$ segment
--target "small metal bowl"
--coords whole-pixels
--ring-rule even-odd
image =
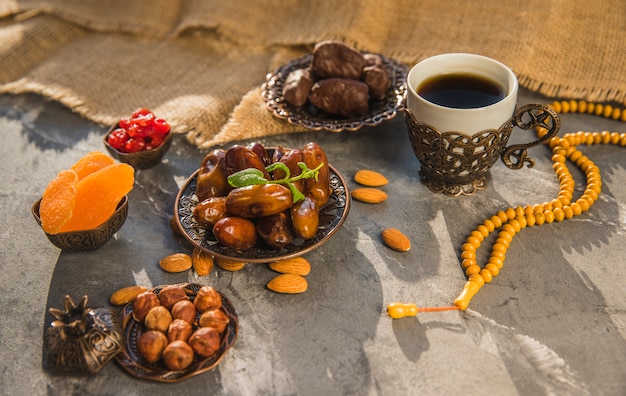
[[[52,244],[64,251],[69,252],[96,250],[106,244],[111,237],[123,226],[128,214],[128,197],[124,196],[117,206],[116,210],[110,218],[104,223],[95,229],[52,234],[46,233],[46,235]],[[39,226],[41,226],[41,221],[39,212],[41,200],[40,198],[32,207],[32,213]]]
[[[151,150],[144,150],[133,153],[124,153],[119,151],[110,145],[107,140],[108,137],[111,132],[120,126],[116,124],[110,128],[103,138],[103,142],[106,148],[113,157],[120,161],[128,164],[132,166],[136,169],[147,169],[155,166],[159,164],[171,145],[173,132],[168,133],[160,146]]]

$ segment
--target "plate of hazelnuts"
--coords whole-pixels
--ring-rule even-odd
[[[358,50],[339,41],[327,40],[316,44],[312,52],[289,62],[268,74],[262,88],[262,93],[267,109],[277,117],[293,125],[297,125],[313,130],[325,130],[333,132],[348,131],[355,131],[364,126],[373,126],[396,116],[397,112],[403,109],[406,90],[407,66],[381,54]]]
[[[157,286],[140,294],[122,309],[123,328],[125,335],[125,347],[116,357],[117,363],[131,375],[138,378],[162,382],[177,382],[213,369],[217,366],[236,340],[238,332],[238,317],[232,304],[226,296],[212,287],[193,283]]]

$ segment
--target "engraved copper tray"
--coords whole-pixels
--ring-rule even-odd
[[[302,57],[293,60],[266,75],[266,81],[262,87],[262,95],[266,103],[266,108],[278,118],[286,120],[290,124],[313,130],[325,130],[333,132],[348,131],[355,131],[364,126],[374,126],[393,118],[404,108],[404,104],[406,89],[407,66],[393,59],[377,54],[382,60],[388,71],[391,83],[388,93],[385,100],[371,100],[369,104],[369,113],[364,116],[356,118],[343,118],[325,113],[308,104],[300,108],[293,106],[285,101],[282,92],[283,86],[289,73],[295,70],[308,67],[312,59],[312,54],[308,54]]]
[[[144,330],[142,324],[135,321],[132,315],[132,302],[123,307],[121,313],[125,339],[125,346],[115,358],[117,363],[127,372],[131,375],[138,378],[160,382],[179,382],[191,377],[211,370],[217,366],[230,348],[234,345],[238,334],[238,317],[233,305],[227,297],[220,292],[222,299],[222,305],[221,309],[228,317],[229,323],[223,333],[220,347],[216,354],[207,358],[199,358],[195,356],[192,364],[186,370],[175,371],[169,370],[160,362],[152,364],[145,362],[137,351],[136,343]],[[191,283],[177,285],[184,289],[192,302],[198,291],[204,285]],[[149,290],[157,294],[167,285],[160,285]]]

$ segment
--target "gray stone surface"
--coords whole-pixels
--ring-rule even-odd
[[[421,313],[417,318],[391,320],[384,311],[392,301],[413,302],[421,306],[448,306],[459,293],[465,280],[459,261],[460,247],[473,228],[499,210],[554,199],[558,188],[546,146],[529,150],[537,162],[535,168],[512,171],[497,162],[488,188],[474,196],[454,198],[431,193],[416,177],[419,165],[410,148],[402,116],[376,127],[346,133],[306,132],[262,139],[263,144],[297,147],[314,140],[324,148],[330,160],[354,189],[353,174],[363,168],[379,170],[389,177],[388,201],[377,206],[354,202],[344,227],[326,244],[305,256],[312,264],[308,292],[298,295],[279,295],[264,287],[275,274],[264,264],[253,264],[234,274],[217,269],[208,277],[198,278],[191,272],[170,275],[159,268],[158,259],[175,252],[189,252],[189,247],[174,236],[168,225],[179,186],[198,166],[206,151],[198,150],[177,135],[162,165],[136,173],[136,185],[130,196],[130,216],[115,238],[97,252],[63,253],[50,244],[30,214],[30,207],[41,195],[48,181],[89,151],[104,150],[101,138],[107,127],[89,123],[59,105],[31,95],[0,97],[2,227],[0,257],[0,395],[151,395],[188,394],[256,395],[439,394],[508,395],[574,394],[614,395],[626,393],[626,299],[624,253],[626,178],[624,147],[596,146],[581,149],[600,167],[604,182],[602,194],[590,211],[569,221],[525,229],[513,239],[501,274],[477,293],[466,312]],[[63,306],[63,295],[89,295],[90,306],[108,306],[108,297],[115,289],[134,284],[149,286],[192,281],[214,286],[230,297],[241,319],[238,342],[216,369],[173,385],[134,379],[113,362],[93,377],[63,377],[50,375],[43,367],[43,334],[52,319],[46,309]],[[562,132],[587,131],[625,131],[624,124],[590,116],[564,115]],[[382,245],[379,233],[386,227],[401,228],[414,245],[408,253],[394,252]],[[550,101],[523,91],[520,102]],[[580,173],[570,166],[578,181],[577,192],[582,190]],[[534,135],[517,131],[520,142]]]

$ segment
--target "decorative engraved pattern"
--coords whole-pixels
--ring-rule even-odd
[[[285,101],[282,92],[283,86],[287,77],[292,71],[308,67],[312,59],[312,54],[308,54],[300,58],[295,59],[277,69],[266,76],[266,81],[262,87],[262,95],[266,103],[266,108],[279,118],[284,119],[292,125],[298,125],[313,130],[325,130],[333,132],[348,131],[355,131],[364,126],[373,126],[395,117],[398,111],[403,109],[406,90],[406,78],[408,70],[408,66],[376,53],[382,60],[388,71],[391,85],[385,100],[378,101],[370,100],[370,112],[365,116],[353,119],[346,119],[324,113],[312,106],[307,106],[300,108],[291,105]]]
[[[551,108],[538,104],[528,104],[519,109],[510,120],[497,129],[483,130],[471,136],[460,132],[441,132],[431,126],[418,122],[409,109],[405,109],[405,119],[412,148],[421,164],[419,173],[422,183],[428,186],[431,191],[452,196],[471,195],[487,186],[488,174],[489,170],[500,156],[506,166],[512,169],[521,169],[525,163],[531,168],[535,162],[527,156],[527,149],[547,141],[559,132],[560,122],[557,114]],[[530,143],[506,146],[515,126],[525,130],[543,126],[549,131],[546,135]]]

